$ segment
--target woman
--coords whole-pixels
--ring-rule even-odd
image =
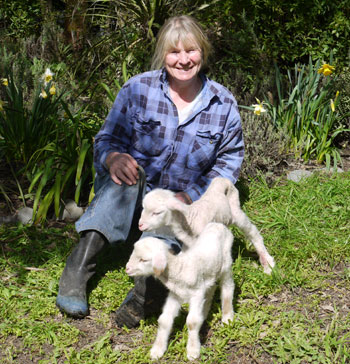
[[[244,148],[240,118],[235,99],[226,88],[206,77],[202,71],[208,59],[210,45],[202,29],[194,19],[188,16],[171,17],[160,29],[153,61],[154,70],[133,77],[121,89],[105,122],[95,139],[94,162],[97,173],[95,184],[95,197],[86,212],[76,224],[77,231],[81,234],[80,242],[69,257],[61,278],[58,297],[56,302],[60,310],[74,317],[84,317],[89,313],[86,297],[86,282],[94,274],[95,258],[107,241],[112,244],[126,241],[139,217],[142,199],[146,192],[156,187],[174,190],[178,198],[188,204],[200,197],[214,177],[219,176],[228,178],[235,183],[238,178],[244,152]],[[136,326],[141,319],[161,306],[166,293],[158,283],[149,279],[137,280],[115,316],[117,325]],[[179,242],[168,236],[162,236],[172,249],[179,252]]]

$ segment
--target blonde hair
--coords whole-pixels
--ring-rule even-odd
[[[157,41],[155,50],[152,61],[152,69],[159,69],[163,67],[166,54],[170,50],[175,48],[180,40],[184,44],[184,48],[194,46],[193,42],[201,50],[202,60],[201,68],[206,64],[211,48],[211,46],[208,39],[199,23],[193,18],[186,15],[170,17],[160,29],[157,36]]]

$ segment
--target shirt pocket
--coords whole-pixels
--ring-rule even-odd
[[[223,133],[215,133],[215,134],[210,131],[197,131],[196,135],[194,139],[193,143],[187,158],[187,167],[191,169],[199,171],[203,171],[213,164],[217,156],[217,150],[219,146],[222,139]]]
[[[164,145],[164,139],[162,131],[163,128],[160,121],[149,119],[148,120],[138,116],[136,116],[134,123],[134,128],[132,136],[132,145],[135,150],[142,154],[146,156],[156,156],[160,155],[163,149]]]

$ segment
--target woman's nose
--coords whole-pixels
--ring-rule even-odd
[[[183,51],[179,53],[179,61],[183,64],[187,64],[189,61],[189,57],[187,53],[188,52]]]

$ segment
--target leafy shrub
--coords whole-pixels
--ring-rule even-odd
[[[269,182],[273,181],[278,174],[279,176],[279,169],[283,169],[284,165],[290,156],[286,155],[287,138],[281,130],[276,130],[266,115],[255,115],[253,112],[241,111],[242,125],[245,144],[245,155],[242,167],[241,176],[245,179],[255,178],[261,174],[264,174]]]
[[[27,0],[13,0],[11,1],[5,1],[1,2],[0,11],[0,30],[4,28],[3,36],[10,36],[16,38],[26,37],[31,34],[38,33],[41,21],[41,13],[40,0],[29,1]]]
[[[336,83],[336,89],[340,91],[339,96],[339,101],[338,106],[339,112],[341,116],[341,121],[340,126],[350,129],[350,68],[346,67],[341,72]],[[338,139],[338,141],[349,141],[349,131],[342,136],[343,137]]]

